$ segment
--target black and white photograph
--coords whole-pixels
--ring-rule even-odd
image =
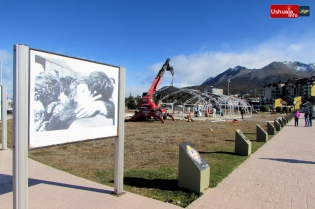
[[[30,139],[29,148],[35,148],[39,146],[47,146],[97,138],[114,136],[117,135],[117,119],[118,83],[119,67],[94,62],[35,50],[30,50],[30,122],[29,120]]]

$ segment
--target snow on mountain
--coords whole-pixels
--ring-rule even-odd
[[[295,62],[289,61],[283,61],[285,62],[281,62],[286,65],[293,70],[297,72],[310,72],[315,70],[315,64],[313,63],[311,63],[307,64],[296,61]]]
[[[242,69],[240,68],[245,68],[241,66],[237,66],[233,68],[231,68],[231,71],[236,71]]]
[[[275,61],[271,63],[260,69],[248,69],[245,67],[239,66],[233,67],[235,68],[230,68],[213,78],[211,77],[200,85],[220,85],[225,82],[226,83],[228,79],[233,79],[234,83],[238,81],[238,85],[244,85],[248,82],[248,86],[260,85],[264,85],[273,82],[277,82],[280,80],[284,81],[291,78],[302,78],[306,77],[315,76],[315,64],[311,63],[307,64],[296,61],[281,61],[277,62]]]

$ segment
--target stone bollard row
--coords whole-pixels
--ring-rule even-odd
[[[269,138],[268,139],[268,135],[274,135],[291,120],[292,120],[294,115],[292,113],[282,117],[280,117],[274,120],[274,124],[270,123],[272,122],[267,122],[267,131],[265,131],[258,123],[256,126],[256,140],[259,142],[268,142]],[[236,130],[235,135],[235,154],[249,156],[251,153],[251,143],[240,130]]]
[[[282,120],[280,119],[282,118],[278,118],[275,120],[277,120],[281,127],[281,128],[284,127],[284,124]]]

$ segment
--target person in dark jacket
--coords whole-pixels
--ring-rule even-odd
[[[309,126],[312,126],[313,113],[312,106],[309,110]]]
[[[310,126],[309,121],[309,114],[310,116],[309,111],[310,110],[306,109],[304,114],[305,122],[305,127],[306,127]]]
[[[241,114],[243,120],[244,111],[244,108],[241,108]]]

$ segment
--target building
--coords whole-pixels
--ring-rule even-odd
[[[301,101],[309,101],[313,103],[315,103],[315,76],[313,76],[309,78],[301,78],[303,79],[294,78],[290,79],[285,82],[278,81],[280,82],[277,83],[271,84],[264,86],[264,92],[263,97],[266,104],[274,103],[277,99],[281,98],[286,102],[289,104],[293,104],[295,100],[295,98],[300,97],[301,97]]]
[[[263,99],[265,103],[271,103],[276,99],[284,96],[284,88],[283,88],[286,84],[283,82],[279,81],[278,83],[269,84],[265,86],[264,87]]]
[[[298,87],[298,79],[294,78],[293,79],[289,79],[286,83],[284,89],[284,94],[283,98],[289,103],[293,103],[295,97],[300,96],[299,94]]]
[[[301,92],[302,100],[307,100],[313,102],[315,102],[314,95],[315,97],[315,76],[313,76],[310,78],[303,81],[305,82],[301,83]]]
[[[223,96],[223,89],[213,88],[215,87],[211,86],[209,87],[204,89],[204,92],[206,93],[209,92],[207,93],[218,94],[222,94]]]

